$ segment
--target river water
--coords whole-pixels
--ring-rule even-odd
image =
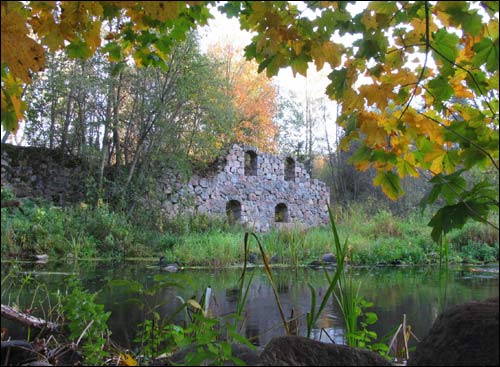
[[[80,261],[73,263],[50,262],[46,264],[16,263],[18,270],[17,279],[30,275],[36,281],[10,288],[6,274],[13,269],[14,263],[2,263],[2,303],[18,303],[24,308],[31,304],[37,284],[46,284],[50,292],[65,288],[69,274],[75,274],[90,291],[99,291],[97,299],[111,314],[108,324],[114,340],[124,347],[133,348],[138,326],[148,315],[148,311],[154,309],[166,318],[180,306],[180,296],[185,300],[194,296],[198,301],[209,285],[213,289],[209,312],[213,315],[227,315],[235,311],[238,294],[238,281],[242,269],[218,269],[186,270],[173,274],[160,272],[153,262],[137,261],[115,262],[91,261]],[[440,274],[437,267],[393,267],[349,268],[354,284],[359,287],[359,295],[374,305],[365,311],[377,313],[378,321],[369,328],[380,336],[389,335],[402,322],[404,314],[415,335],[420,338],[425,336],[439,313],[452,305],[471,300],[482,300],[499,294],[498,265],[486,268],[463,266],[452,266],[446,275]],[[246,279],[254,272],[244,312],[245,318],[243,332],[256,345],[265,345],[273,337],[284,334],[279,312],[268,278],[262,267],[247,270]],[[273,274],[285,315],[289,317],[293,309],[294,315],[299,316],[299,333],[304,336],[306,332],[305,314],[309,311],[311,301],[309,283],[315,290],[319,304],[328,286],[323,270],[307,268],[273,268]],[[335,301],[331,299],[313,331],[313,338],[328,342],[344,343],[344,329],[340,310]],[[18,328],[2,318],[2,328],[7,327],[13,336]],[[38,296],[44,292],[38,287]]]

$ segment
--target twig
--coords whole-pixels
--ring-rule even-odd
[[[336,344],[335,341],[329,334],[324,327],[323,329],[322,327],[321,332],[325,332],[325,333],[329,339],[333,344]],[[321,333],[320,335],[320,340],[321,338]]]
[[[499,167],[496,162],[494,158],[483,148],[479,145],[473,141],[465,137],[459,133],[444,124],[438,120],[434,119],[434,118],[423,113],[417,111],[417,113],[423,116],[436,123],[440,126],[453,133],[459,137],[463,139],[469,143],[489,158],[497,170],[499,170]]]
[[[495,118],[496,114],[490,104],[486,98],[486,95],[482,90],[479,84],[474,76],[471,72],[471,71],[456,63],[443,54],[438,50],[437,50],[432,46],[430,46],[433,51],[435,52],[445,60],[456,67],[466,72],[471,78],[477,87],[482,96],[485,98],[485,102],[487,105],[494,118]]]
[[[86,327],[82,332],[76,343],[76,347],[77,345],[78,347],[79,343],[86,332],[94,322],[96,320],[92,320]]]
[[[408,109],[416,93],[417,88],[418,88],[420,83],[423,79],[424,73],[426,69],[428,58],[429,51],[430,47],[429,14],[429,5],[427,0],[425,2],[426,28],[426,39],[425,46],[426,46],[424,63],[421,71],[417,81],[411,95],[402,112],[398,120],[397,125],[401,121],[404,115]]]
[[[388,354],[389,354],[392,348],[394,343],[396,340],[398,334],[402,327],[402,324],[400,324],[393,337],[392,338],[390,344],[389,342],[389,347],[387,353]]]
[[[487,224],[498,230],[500,230],[500,228],[496,225],[483,217],[465,201],[464,201],[462,197],[453,187],[447,180],[446,183],[449,189],[455,193],[460,200],[459,202],[463,203],[474,215],[482,221]]]

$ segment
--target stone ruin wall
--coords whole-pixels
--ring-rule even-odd
[[[86,173],[83,169],[80,161],[72,157],[61,158],[56,151],[45,148],[15,146],[8,144],[1,144],[1,186],[10,188],[17,198],[31,198],[42,197],[51,201],[58,205],[64,205],[69,202],[84,200],[86,191],[85,184]]]
[[[233,145],[223,161],[216,167],[216,171],[209,175],[194,174],[184,185],[179,178],[171,173],[166,173],[160,181],[161,189],[166,196],[161,208],[169,215],[175,215],[181,213],[205,213],[209,215],[230,216],[234,222],[242,223],[259,232],[267,231],[274,227],[295,225],[308,227],[328,224],[329,220],[327,208],[329,201],[329,188],[322,182],[316,179],[311,179],[304,167],[291,156],[262,154],[255,148]],[[255,167],[251,168],[251,155],[254,155]],[[285,175],[286,169],[290,173]]]
[[[244,224],[256,231],[262,232],[278,226],[293,226],[298,225],[308,227],[329,223],[327,205],[329,201],[329,189],[323,182],[310,178],[302,164],[296,162],[291,156],[262,154],[254,148],[235,145],[216,164],[209,172],[194,174],[188,180],[182,178],[180,174],[166,171],[158,182],[159,197],[164,199],[158,203],[145,202],[153,207],[159,207],[168,215],[202,213],[227,217],[228,211],[234,222]],[[63,164],[55,152],[44,148],[19,147],[2,143],[1,162],[1,184],[11,188],[18,198],[35,197],[43,197],[60,205],[85,199],[85,178],[88,173],[81,168],[81,163],[73,159],[65,159]],[[251,151],[255,156],[254,172],[249,176],[245,169],[245,158]],[[290,172],[291,179],[285,179],[286,159],[293,163],[293,172]]]

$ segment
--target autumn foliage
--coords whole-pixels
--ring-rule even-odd
[[[275,137],[278,131],[274,118],[276,111],[276,91],[270,80],[263,74],[257,72],[257,64],[244,60],[242,50],[235,49],[231,44],[220,43],[211,47],[209,52],[219,63],[219,69],[226,82],[226,92],[233,102],[236,113],[236,121],[232,134],[234,141],[256,147],[263,152],[276,152],[277,147]]]

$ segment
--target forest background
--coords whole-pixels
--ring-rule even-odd
[[[75,9],[67,3],[70,17],[62,20],[57,34],[48,21],[54,5],[42,2],[30,4],[33,16],[28,19],[20,2],[2,4],[2,61],[2,107],[3,143],[17,127],[19,119],[24,118],[23,133],[25,144],[59,150],[62,156],[78,156],[88,173],[86,204],[110,219],[97,229],[88,227],[60,235],[82,254],[127,256],[171,250],[177,242],[168,236],[177,233],[186,234],[220,226],[207,218],[182,218],[176,222],[140,203],[154,191],[155,182],[166,167],[189,173],[212,162],[226,147],[235,142],[254,146],[267,153],[293,153],[312,175],[331,186],[331,201],[347,228],[360,228],[360,249],[383,234],[402,238],[387,248],[400,254],[390,261],[402,261],[400,253],[414,232],[406,233],[401,220],[422,233],[420,261],[428,261],[434,252],[426,226],[432,215],[421,217],[417,212],[420,203],[434,205],[432,238],[439,243],[443,234],[461,228],[457,248],[488,244],[498,258],[498,192],[498,86],[498,66],[490,58],[498,53],[498,11],[488,2],[482,3],[483,14],[463,2],[433,7],[431,18],[428,2],[391,2],[386,8],[376,4],[348,17],[344,4],[307,5],[310,10],[326,10],[313,21],[321,25],[328,16],[340,31],[359,31],[365,37],[348,47],[313,35],[307,27],[297,29],[294,40],[288,39],[290,59],[278,45],[290,36],[271,32],[291,21],[284,13],[301,16],[293,4],[284,10],[275,4],[232,2],[219,6],[228,16],[239,16],[242,27],[258,32],[244,52],[220,41],[202,53],[193,24],[204,24],[209,17],[207,4],[184,5],[185,9],[138,9],[122,5],[136,25],[127,31],[131,25],[97,2],[87,8]],[[30,239],[37,238],[39,250],[52,251],[57,241],[51,238],[60,226],[68,228],[68,218],[90,216],[79,209],[62,219],[47,205],[43,211],[34,203],[31,220],[39,220],[48,240],[43,246],[43,236],[14,228],[16,218],[2,223],[2,253],[25,250]],[[278,90],[269,77],[287,65],[297,74],[307,74],[308,62],[314,62],[319,71],[325,63],[334,68],[328,77],[332,83],[326,93],[340,103],[333,113],[328,100],[306,92],[304,99]],[[8,55],[11,31],[23,31],[33,28],[46,47],[37,55],[24,71]],[[383,43],[383,31],[394,25],[385,18],[401,4],[404,15],[395,21],[412,25],[413,31],[396,37],[402,44]],[[137,234],[120,233],[131,221],[140,233],[144,227],[160,233],[153,238],[137,240]],[[375,84],[354,87],[354,73],[369,75]],[[419,69],[403,64],[419,52],[426,57]],[[462,38],[436,27],[440,21],[463,31]],[[462,229],[468,217],[489,225]],[[422,96],[427,116],[410,102]],[[328,249],[330,241],[323,240],[324,246],[304,257],[313,257]],[[155,31],[142,31],[140,26],[158,26]],[[361,224],[367,216],[374,219],[374,225]],[[399,92],[388,90],[397,78]],[[426,63],[431,50],[436,64]],[[42,221],[52,216],[55,227]],[[73,33],[65,27],[73,23],[77,27]],[[475,110],[466,104],[468,99],[475,101]],[[366,103],[354,105],[356,95]],[[392,77],[387,67],[400,71]],[[446,132],[446,127],[458,133],[458,137]],[[470,117],[471,125],[464,124],[464,116]],[[354,30],[346,30],[348,21],[354,25]],[[338,56],[343,51],[348,58],[342,61]],[[383,228],[376,224],[390,220]],[[326,127],[338,123],[333,131]],[[336,12],[327,13],[331,5]]]

